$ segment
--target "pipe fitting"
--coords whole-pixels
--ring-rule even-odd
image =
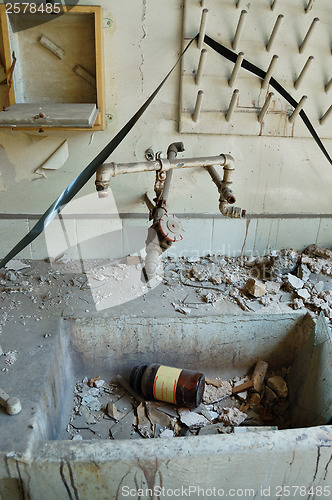
[[[103,164],[99,166],[96,172],[96,179],[95,181],[96,189],[100,198],[107,197],[108,195],[108,191],[110,182],[110,178],[115,176],[115,163],[110,163],[108,164]]]

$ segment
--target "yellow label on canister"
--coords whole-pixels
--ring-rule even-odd
[[[176,390],[179,377],[182,369],[175,368],[161,365],[158,369],[155,377],[153,390],[153,394],[155,399],[171,403],[176,404]]]

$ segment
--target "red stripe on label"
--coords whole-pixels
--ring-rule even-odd
[[[174,382],[173,395],[173,403],[176,404],[176,393],[177,381],[175,378]]]
[[[155,399],[157,399],[156,396],[156,385],[158,377],[157,375],[155,378],[153,390],[153,394]]]

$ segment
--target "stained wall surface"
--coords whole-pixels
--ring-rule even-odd
[[[226,127],[224,115],[233,90],[227,82],[233,66],[208,48],[208,60],[202,82],[204,97],[201,120],[194,129],[190,120],[194,105],[191,95],[195,95],[194,78],[199,52],[187,54],[182,67],[177,66],[158,95],[133,129],[112,155],[111,161],[122,162],[143,161],[146,148],[166,152],[168,144],[182,140],[187,150],[178,157],[207,156],[229,153],[236,159],[233,188],[239,206],[247,210],[248,220],[225,219],[218,211],[218,193],[207,172],[199,169],[182,169],[174,172],[168,208],[181,219],[185,230],[184,241],[172,247],[172,254],[197,254],[206,252],[263,253],[269,250],[287,247],[300,249],[311,243],[332,246],[331,196],[332,168],[298,117],[291,131],[285,124],[293,109],[275,91],[264,129],[258,123],[257,118],[269,88],[261,93],[261,79],[241,72],[235,86],[239,88],[240,95],[234,117]],[[28,132],[5,129],[0,130],[0,253],[3,257],[36,222],[38,218],[132,116],[158,85],[177,60],[185,40],[198,32],[202,6],[198,0],[174,1],[150,0],[118,2],[102,0],[104,23],[104,52],[107,125],[103,132],[78,131]],[[258,0],[254,3],[209,0],[204,7],[210,9],[206,33],[230,49],[241,11],[247,10],[247,18],[237,52],[242,50],[248,59],[265,71],[274,53],[279,57],[274,76],[297,101],[305,94],[308,98],[305,110],[330,154],[332,150],[332,116],[328,117],[323,126],[318,122],[331,104],[331,93],[324,90],[331,77],[332,7],[328,0],[316,2],[305,12],[309,1],[277,2],[273,11],[269,0]],[[134,227],[142,235],[148,226],[148,211],[142,199],[146,192],[153,198],[154,174],[150,172],[120,176],[111,180],[111,190],[116,205],[111,209],[95,196],[94,179],[90,180],[76,197],[84,200],[67,205],[67,237],[72,245],[85,241],[86,257],[122,256],[133,251],[129,241]],[[56,222],[48,228],[49,241],[42,234],[19,256],[30,258],[47,258],[56,237]],[[45,172],[46,177],[33,173],[66,138],[69,146],[69,157],[61,168]],[[270,52],[265,49],[277,17],[284,15],[282,27]],[[315,16],[321,18],[305,50],[300,55],[299,47]],[[314,60],[298,90],[293,86],[309,56],[314,55]],[[120,214],[123,229],[114,237],[109,210]],[[5,96],[6,86],[0,84],[1,100]],[[40,66],[39,78],[48,79]],[[183,132],[178,132],[181,115]],[[83,4],[94,5],[95,1],[87,0]]]

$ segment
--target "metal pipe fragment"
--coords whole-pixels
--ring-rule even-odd
[[[192,116],[193,121],[196,123],[198,120],[201,108],[202,103],[203,95],[204,94],[202,90],[199,90],[197,94],[197,95],[194,112]]]
[[[279,30],[284,17],[281,13],[277,18],[273,29],[269,40],[266,46],[267,51],[270,51],[275,41],[277,34]]]
[[[295,89],[298,89],[308,71],[311,64],[314,59],[313,55],[312,57],[311,55],[307,60],[300,74],[294,84]]]
[[[239,52],[230,77],[228,83],[231,88],[233,86],[238,75],[239,71],[241,67],[244,56],[244,54],[243,52]]]
[[[238,48],[238,47],[243,30],[247,12],[246,10],[242,10],[240,15],[239,19],[234,38],[232,43],[232,47],[235,52]]]
[[[268,110],[271,100],[274,95],[273,91],[272,93],[271,91],[266,98],[266,99],[260,113],[258,117],[258,122],[260,123],[263,121],[264,117]]]
[[[271,5],[271,10],[273,11],[275,9],[277,2],[277,0],[273,0],[272,4]]]
[[[299,102],[295,108],[293,112],[289,117],[288,119],[290,123],[293,123],[299,114],[305,103],[307,99],[307,97],[308,96],[304,95]]]
[[[239,90],[237,89],[236,88],[233,92],[229,107],[225,118],[228,123],[230,120],[236,105],[238,96],[239,94]]]
[[[324,115],[320,118],[319,122],[322,126],[323,125],[331,113],[332,111],[332,104],[327,110]]]
[[[269,83],[273,71],[276,65],[278,59],[278,55],[273,55],[268,70],[267,69],[266,75],[263,81],[262,80],[261,88],[263,89],[267,87]]]
[[[200,27],[199,31],[199,35],[197,43],[198,48],[201,50],[203,46],[204,40],[204,39],[206,32],[207,18],[209,10],[205,8],[202,11]]]
[[[207,51],[206,49],[202,49],[200,55],[199,63],[198,64],[198,68],[195,80],[196,85],[200,85],[202,78],[205,64],[207,55]]]
[[[314,18],[302,42],[302,43],[299,48],[299,52],[302,53],[306,47],[314,31],[315,27],[318,23],[319,22],[319,18],[315,17],[317,18]]]

